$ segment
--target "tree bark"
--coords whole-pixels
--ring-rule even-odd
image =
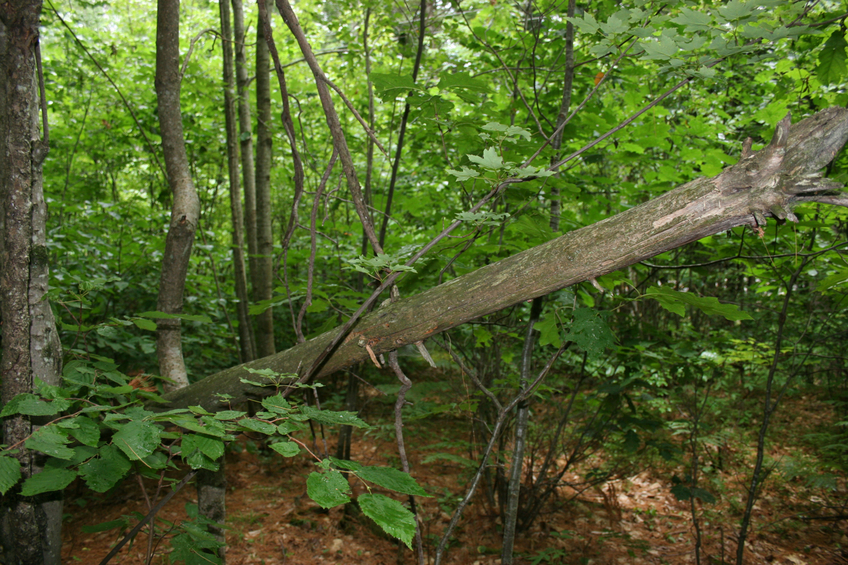
[[[159,0],[157,12],[157,44],[155,85],[158,103],[158,113],[166,171],[173,198],[170,224],[164,253],[157,306],[158,311],[170,314],[178,314],[182,312],[183,295],[188,266],[200,212],[200,203],[191,177],[184,140],[180,104],[179,27],[179,0]],[[167,379],[166,390],[175,390],[189,385],[181,345],[180,319],[159,319],[157,323],[157,353],[161,375]]]
[[[563,82],[563,94],[556,122],[556,128],[551,140],[551,147],[555,150],[551,158],[551,163],[559,162],[563,130],[570,108],[573,88],[574,66],[574,27],[570,20],[566,23],[565,66]],[[550,203],[550,227],[553,232],[558,232],[560,228],[561,205],[559,188],[552,185]],[[576,10],[576,0],[569,0],[567,10],[567,18],[573,18]]]
[[[46,110],[46,104],[39,93],[38,70],[39,21],[42,4],[39,0],[15,0],[0,5],[0,156],[0,298],[0,318],[2,322],[2,356],[0,363],[3,404],[18,394],[32,392],[35,377],[50,385],[60,385],[62,353],[52,311],[46,299],[49,272],[46,242],[46,205],[43,194],[42,164],[50,147],[46,121],[39,132],[39,101]],[[51,493],[34,497],[22,497],[17,489],[3,497],[0,513],[0,562],[12,564],[60,564],[62,499],[61,493]],[[18,445],[31,435],[38,425],[30,416],[17,415],[2,422],[2,442],[8,445]],[[16,454],[24,480],[41,471],[42,455],[20,447]]]
[[[227,147],[232,225],[232,251],[234,267],[234,278],[237,301],[237,312],[240,349],[240,361],[245,362],[252,361],[255,357],[251,324],[248,314],[249,301],[244,253],[243,222],[239,173],[239,157],[238,152],[233,63],[232,34],[229,5],[225,0],[219,2],[223,56],[224,106]]]
[[[607,274],[702,238],[740,226],[764,226],[767,216],[796,220],[791,208],[804,201],[848,206],[848,194],[833,192],[842,185],[821,176],[820,170],[830,162],[848,138],[848,110],[834,106],[790,127],[789,115],[781,121],[770,145],[755,154],[750,151],[750,140],[744,145],[743,159],[714,178],[699,178],[645,203],[425,291],[379,309],[361,318],[316,374],[324,376],[370,357],[366,345],[376,355],[428,338],[456,326],[520,302]],[[249,376],[245,368],[266,368],[283,373],[295,373],[300,366],[308,367],[339,332],[335,329],[274,356],[219,372],[183,390],[165,395],[172,408],[199,404],[210,410],[222,409],[213,393],[231,394],[231,404],[265,392],[238,379]]]
[[[253,281],[254,300],[258,302],[271,299],[273,290],[273,250],[272,217],[270,186],[270,173],[272,164],[271,101],[270,76],[270,56],[263,25],[260,20],[257,26],[256,72],[257,141],[256,146],[256,165],[255,169],[257,249],[256,267],[250,267]],[[273,308],[269,308],[257,316],[256,346],[258,357],[266,357],[276,352],[274,338]]]
[[[238,111],[239,139],[244,197],[244,217],[245,233],[247,245],[249,273],[253,291],[255,294],[256,282],[255,284],[257,251],[257,212],[254,155],[250,103],[248,88],[250,82],[245,53],[246,48],[245,35],[244,14],[242,0],[232,0],[233,16],[233,29],[235,52],[236,83],[238,94]]]

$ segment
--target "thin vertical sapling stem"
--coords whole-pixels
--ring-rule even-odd
[[[338,156],[338,152],[334,149],[332,155],[319,185],[315,193],[310,221],[310,237],[311,245],[310,254],[307,267],[307,279],[306,296],[299,312],[295,329],[297,335],[298,343],[304,343],[305,339],[302,326],[304,317],[307,309],[312,303],[312,294],[314,278],[314,273],[315,261],[317,253],[317,219],[320,206],[321,198]]]
[[[524,451],[529,420],[529,401],[525,398],[517,404],[517,408],[514,446],[508,486],[508,495],[506,515],[504,517],[504,527],[502,557],[501,562],[505,565],[511,565],[513,561],[513,553],[516,529],[523,464]],[[543,304],[543,297],[533,299],[527,326],[522,354],[519,381],[519,395],[525,395],[532,368],[532,357],[535,341],[535,334],[534,325],[539,319]]]
[[[288,278],[288,268],[287,261],[289,244],[298,223],[298,207],[304,191],[304,173],[302,160],[297,145],[297,136],[294,126],[285,75],[274,40],[267,9],[266,0],[258,0],[258,8],[260,21],[264,31],[264,35],[273,63],[279,86],[283,108],[281,119],[290,148],[293,168],[294,193],[288,226],[282,240],[282,252],[277,262],[277,272],[282,261],[283,274],[282,279],[286,290],[292,326],[296,326],[295,314]]]
[[[744,549],[752,514],[754,504],[762,487],[762,473],[765,450],[766,437],[771,417],[776,410],[780,400],[792,377],[789,377],[772,403],[772,395],[775,376],[781,355],[781,349],[788,316],[787,317],[789,303],[794,293],[797,279],[804,272],[808,259],[804,257],[794,271],[789,280],[784,286],[785,292],[782,308],[778,318],[778,329],[775,341],[773,358],[769,370],[766,382],[765,397],[763,403],[763,418],[758,435],[756,460],[748,489],[746,505],[742,520],[739,529],[736,556],[736,565],[743,565],[744,557]]]
[[[405,134],[411,108],[409,101],[410,94],[405,102],[404,109],[400,124],[396,149],[386,199],[379,237],[380,246],[384,246],[387,227],[391,214],[391,207],[399,169],[404,142]],[[425,21],[427,4],[426,0],[421,0],[419,11],[419,35],[416,55],[412,71],[412,82],[415,83],[419,72],[424,49],[424,37],[426,29]]]
[[[375,112],[373,84],[370,78],[371,70],[371,51],[368,43],[371,8],[366,9],[363,30],[363,53],[365,61],[366,81],[368,93],[368,126],[373,131],[375,124]],[[363,196],[366,206],[372,206],[372,185],[374,162],[374,149],[375,141],[370,135],[367,140],[366,153],[366,170]],[[361,255],[366,257],[368,249],[368,240],[366,228],[362,227]],[[356,272],[356,286],[359,291],[363,291],[364,277],[363,273]]]
[[[405,473],[409,474],[410,470],[408,459],[405,448],[403,433],[402,411],[407,393],[412,387],[412,382],[404,373],[399,364],[397,350],[388,353],[388,363],[390,367],[401,382],[394,408],[394,424],[399,456],[402,468]],[[419,565],[426,565],[424,554],[420,523],[414,496],[410,494],[409,499],[411,510],[415,518],[415,542]],[[392,287],[394,291],[398,287]]]
[[[547,375],[554,363],[571,343],[569,342],[562,345],[548,361],[546,365],[529,386],[522,392],[518,394],[506,405],[500,406],[494,428],[477,470],[469,485],[465,495],[455,510],[451,520],[444,532],[437,548],[434,565],[439,565],[443,559],[448,541],[462,514],[473,496],[486,468],[489,457],[499,437],[505,422],[512,409],[531,394]],[[492,395],[475,376],[474,382],[488,397]],[[500,402],[494,405],[499,406]]]
[[[205,252],[208,259],[212,273],[219,304],[226,304],[221,289],[219,278],[215,261],[210,250]],[[229,331],[231,337],[235,348],[237,351],[239,346],[237,333],[232,323],[232,320],[228,308],[222,308]],[[203,230],[200,230],[201,241],[204,249],[208,248]]]
[[[126,543],[135,538],[139,531],[151,520],[155,517],[158,513],[168,502],[175,495],[195,476],[198,470],[193,470],[185,474],[187,475],[151,509],[145,517],[116,544],[99,565],[107,565],[112,558],[117,555]]]
[[[694,380],[694,392],[691,408],[688,412],[692,422],[688,440],[691,454],[691,466],[689,484],[690,491],[689,496],[690,510],[695,536],[695,565],[701,565],[701,557],[702,537],[700,520],[697,512],[696,497],[693,490],[698,488],[699,472],[699,450],[698,445],[700,424],[710,395],[711,382],[707,385],[703,400],[698,407],[698,376]]]

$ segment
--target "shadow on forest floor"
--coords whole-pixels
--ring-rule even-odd
[[[227,563],[272,565],[326,563],[377,565],[414,564],[414,553],[388,538],[364,516],[346,515],[343,509],[323,510],[305,496],[306,478],[314,466],[305,453],[291,459],[257,453],[249,439],[241,436],[237,448],[227,453]],[[647,470],[582,493],[567,504],[552,501],[532,526],[516,542],[517,563],[610,564],[664,564],[695,563],[694,538],[688,502],[677,501],[670,491],[669,477],[685,473],[683,467]],[[774,473],[757,503],[745,564],[829,565],[848,564],[848,521],[810,521],[799,518],[820,502],[801,481],[775,477]],[[128,479],[107,495],[93,496],[71,487],[66,496],[63,563],[98,564],[116,540],[116,530],[87,534],[80,528],[119,518],[134,512],[144,512],[143,498],[137,481]],[[436,497],[417,500],[423,519],[425,538],[437,539],[447,523],[446,501],[462,495],[461,485],[468,477],[459,464],[443,462],[421,463],[427,454],[414,447],[443,440],[451,428],[464,435],[465,423],[442,419],[418,421],[407,429],[415,429],[414,440],[406,439],[414,478]],[[751,457],[751,446],[728,446],[735,462],[714,481],[725,485],[717,505],[699,505],[703,541],[701,564],[735,563],[736,531],[744,502],[740,497]],[[498,514],[479,492],[461,522],[446,563],[476,565],[500,563],[500,527]],[[397,465],[395,440],[383,432],[354,440],[351,451],[357,461],[367,465]],[[787,399],[778,416],[802,437],[805,429],[819,424],[822,418],[820,402],[807,398]],[[174,523],[185,518],[185,503],[195,502],[195,490],[190,486],[178,494],[159,515]],[[143,564],[149,542],[144,532],[111,562],[130,565]],[[152,564],[168,563],[169,543],[156,537]],[[772,441],[770,454],[775,460],[787,455],[789,448]],[[845,496],[844,475],[834,496]],[[155,491],[155,482],[148,481],[148,493]],[[562,501],[575,493],[561,492]],[[157,537],[168,533],[157,527]],[[353,484],[355,494],[364,487]]]

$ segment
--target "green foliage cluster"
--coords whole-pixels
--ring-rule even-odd
[[[199,406],[155,412],[146,407],[164,401],[156,394],[133,385],[110,359],[96,358],[91,362],[75,361],[65,364],[62,387],[40,384],[33,393],[18,395],[2,407],[0,418],[21,414],[36,418],[50,418],[49,423],[37,429],[22,445],[6,446],[0,453],[0,494],[5,494],[21,480],[21,462],[13,456],[23,447],[45,455],[44,470],[22,481],[21,494],[26,497],[62,490],[79,477],[90,490],[99,493],[110,491],[131,473],[156,479],[168,469],[177,469],[178,460],[191,469],[216,471],[228,443],[234,441],[238,434],[248,432],[265,436],[270,449],[284,457],[296,457],[305,445],[295,437],[308,428],[307,420],[327,425],[344,425],[367,429],[369,425],[350,412],[320,410],[310,406],[290,403],[281,392],[261,400],[261,409],[251,416],[240,410],[223,410],[213,414]],[[332,458],[318,461],[318,471],[311,473],[307,483],[309,496],[323,507],[329,508],[350,502],[348,481],[340,470],[364,482],[403,494],[429,496],[408,474],[391,468],[367,466]],[[368,492],[356,498],[360,508],[389,534],[410,545],[415,528],[413,515],[404,505],[382,494]],[[209,520],[198,518],[196,508],[189,512],[190,523],[182,525],[182,532],[171,539],[174,549],[170,562],[185,560],[189,554],[199,553],[213,562],[219,562],[211,552],[221,544],[205,531]],[[253,382],[258,386],[272,386],[285,381],[286,375],[259,374],[262,381]],[[99,526],[108,529],[127,526],[125,519]]]
[[[305,300],[304,336],[313,337],[344,322],[369,294],[369,285],[392,271],[405,271],[398,284],[405,297],[642,203],[696,177],[715,175],[738,160],[743,139],[753,137],[755,150],[767,143],[778,120],[848,103],[845,36],[839,5],[761,0],[695,4],[688,2],[592,2],[568,19],[562,2],[509,3],[478,0],[433,4],[421,74],[411,79],[417,30],[412,3],[300,1],[295,8],[326,73],[367,120],[370,87],[374,90],[374,133],[389,150],[368,163],[368,137],[351,111],[337,105],[359,171],[371,170],[367,190],[376,218],[387,204],[394,146],[404,103],[411,107],[383,256],[364,253],[361,226],[351,203],[332,179],[321,201],[312,288],[307,278],[313,236],[306,230],[307,197],[284,261],[281,243],[275,249],[278,285],[271,300],[250,305],[252,315],[273,308],[278,351],[298,341],[292,324]],[[845,260],[846,212],[832,206],[798,206],[798,224],[772,222],[758,233],[738,227],[546,298],[535,357],[538,367],[560,346],[569,346],[531,401],[563,423],[561,434],[541,423],[531,425],[531,458],[575,454],[540,478],[523,506],[528,527],[549,483],[602,448],[617,456],[585,473],[587,485],[619,474],[636,455],[685,461],[693,436],[706,478],[723,464],[721,451],[732,437],[752,438],[775,358],[777,385],[788,395],[816,392],[831,400],[838,421],[807,439],[824,455],[808,475],[848,471],[845,455],[847,393],[845,340],[848,265]],[[245,429],[274,438],[270,448],[288,457],[299,449],[290,439],[308,418],[334,425],[361,425],[357,418],[315,412],[274,395],[254,419],[234,411],[213,414],[197,409],[155,414],[141,406],[148,393],[130,389],[126,372],[156,372],[152,331],[170,196],[163,175],[154,89],[154,20],[121,16],[156,11],[147,0],[51,4],[44,17],[43,51],[52,145],[45,167],[45,190],[50,205],[51,295],[68,357],[96,360],[66,362],[64,387],[44,387],[5,406],[2,413],[51,418],[25,445],[50,456],[46,470],[23,484],[24,495],[60,489],[78,477],[100,493],[130,472],[148,473],[170,467],[178,457],[191,467],[210,469],[232,435]],[[193,179],[201,200],[202,218],[187,280],[183,341],[192,381],[236,363],[239,355],[228,317],[234,306],[219,43],[203,29],[216,27],[217,11],[206,2],[184,2],[183,121]],[[521,305],[450,331],[452,345],[500,400],[518,388],[520,353],[529,306]],[[274,32],[286,72],[309,195],[315,193],[333,149],[310,73],[279,21]],[[309,477],[309,494],[324,507],[348,502],[347,475],[406,494],[424,494],[396,473],[330,457]],[[274,93],[273,229],[278,242],[287,229],[294,196],[294,170],[279,116],[283,101]],[[481,446],[496,412],[486,397],[456,388],[451,399],[406,409],[416,417],[473,416],[468,445]],[[369,492],[358,499],[363,511],[409,545],[412,521],[398,502]],[[549,143],[563,101],[564,43],[569,22],[576,27],[574,79],[569,110],[578,110],[563,129],[561,147]],[[695,483],[691,472],[673,487],[681,499],[720,497],[724,485]],[[454,219],[463,225],[411,268],[405,261]],[[4,493],[18,481],[15,458],[0,456],[0,484]],[[468,210],[507,177],[525,181],[501,187],[485,210]],[[492,470],[503,479],[512,446],[504,439]],[[843,154],[829,168],[830,178],[848,181],[848,158]],[[547,166],[579,151],[583,152],[554,172]],[[560,204],[559,225],[552,228],[551,202]],[[629,126],[601,137],[631,118]],[[788,314],[779,305],[788,296]]]

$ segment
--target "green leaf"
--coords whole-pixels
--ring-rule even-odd
[[[638,154],[642,154],[645,152],[645,148],[641,145],[637,143],[631,142],[624,142],[620,144],[621,148],[627,151]]]
[[[19,481],[21,477],[20,462],[16,459],[12,457],[0,456],[0,494],[4,494]]]
[[[475,347],[482,348],[489,347],[494,336],[493,337],[492,333],[482,326],[475,326],[473,330],[473,334],[475,338]]]
[[[554,171],[547,170],[531,166],[521,168],[517,168],[512,171],[512,176],[519,178],[526,178],[530,177],[543,178],[555,175]]]
[[[18,414],[22,403],[28,400],[33,400],[38,401],[39,399],[36,395],[28,393],[24,393],[15,396],[8,402],[4,405],[2,411],[0,411],[0,418]]]
[[[231,410],[225,410],[227,411],[222,411],[215,414],[214,417],[217,420],[225,421],[238,419],[244,416],[247,412]]]
[[[277,431],[277,426],[268,422],[261,421],[245,418],[238,422],[239,426],[249,431],[253,431],[267,435],[274,435]]]
[[[72,470],[57,468],[43,471],[36,474],[24,481],[21,492],[22,496],[33,496],[47,492],[58,491],[62,490],[70,484],[77,476],[77,472]]]
[[[385,101],[399,97],[406,96],[409,92],[421,89],[415,85],[411,75],[404,75],[400,76],[393,74],[370,72],[369,77],[374,87],[376,95]]]
[[[575,310],[573,314],[574,318],[569,331],[563,340],[573,342],[593,357],[601,354],[608,347],[614,345],[615,338],[607,323],[599,313],[590,308],[581,308]]]
[[[595,19],[589,12],[585,12],[582,18],[574,17],[567,17],[566,20],[570,22],[583,33],[592,34],[596,33],[600,28],[600,26]]]
[[[609,36],[626,33],[631,29],[629,24],[630,16],[630,11],[627,9],[622,9],[610,16],[607,22],[599,24],[603,34]]]
[[[273,443],[269,447],[280,454],[285,457],[293,457],[300,453],[300,446],[296,443],[292,441],[285,441],[281,442]]]
[[[678,53],[679,49],[674,40],[667,36],[663,35],[658,38],[652,38],[652,41],[640,41],[639,44],[645,51],[645,58],[651,60],[668,60],[672,58]]]
[[[637,433],[632,430],[628,430],[625,435],[624,440],[623,446],[626,452],[632,454],[636,452],[640,446],[641,442],[639,437]]]
[[[816,290],[821,292],[848,281],[848,267],[826,277],[818,283]]]
[[[484,150],[482,157],[475,155],[468,154],[467,156],[470,161],[483,167],[492,170],[498,170],[504,167],[504,162],[502,158],[494,147],[491,147]]]
[[[430,496],[417,483],[409,474],[393,468],[385,467],[363,467],[355,472],[361,479],[400,493],[425,497]]]
[[[307,428],[309,426],[303,422],[300,422],[292,420],[288,420],[283,422],[277,426],[277,433],[282,435],[286,435],[297,431],[301,431]]]
[[[330,456],[329,459],[332,464],[339,468],[349,470],[356,471],[364,467],[359,463],[354,461],[338,459],[334,457]]]
[[[483,129],[481,130],[502,133],[504,137],[514,137],[519,136],[529,141],[531,137],[531,135],[529,131],[523,128],[516,126],[508,126],[495,122],[490,122],[480,128]]]
[[[184,461],[193,469],[206,469],[214,472],[219,469],[219,464],[214,460],[210,458],[203,453],[197,450],[195,450],[185,458],[184,456]]]
[[[169,556],[169,563],[181,563],[185,565],[218,565],[222,563],[221,558],[215,553],[216,549],[222,545],[208,530],[209,523],[198,516],[193,516],[191,521],[184,522],[181,526],[183,532],[173,537],[171,543],[173,550]]]
[[[529,244],[534,246],[549,241],[557,236],[550,227],[550,223],[549,218],[545,218],[531,214],[522,214],[515,222],[510,225],[509,229],[521,234],[528,239]]]
[[[414,515],[399,502],[380,494],[362,494],[357,500],[363,513],[374,521],[388,534],[402,541],[411,549],[411,544],[415,529]]]
[[[96,492],[102,493],[110,489],[121,480],[131,467],[131,463],[125,455],[114,446],[108,445],[100,448],[100,456],[79,466],[79,472],[89,488]]]
[[[558,321],[555,314],[551,313],[541,320],[536,322],[534,325],[534,329],[540,332],[539,345],[543,347],[550,344],[557,348],[562,347],[562,341],[559,328]]]
[[[446,172],[456,177],[458,181],[463,181],[471,179],[479,176],[479,172],[469,168],[467,166],[463,166],[461,171],[450,169],[446,169]]]
[[[693,293],[676,291],[666,287],[651,286],[646,292],[646,297],[656,299],[664,309],[682,316],[684,312],[683,304],[694,306],[707,315],[720,315],[730,321],[745,320],[753,319],[748,313],[741,310],[735,304],[723,304],[713,297],[699,297]]]
[[[457,213],[456,218],[461,221],[481,225],[499,226],[502,221],[509,218],[510,214],[506,213],[495,213],[487,211],[483,211],[481,212],[463,212]]]
[[[45,416],[57,414],[65,410],[71,405],[71,401],[63,398],[59,398],[50,402],[43,400],[34,394],[24,393],[16,396],[3,407],[0,417],[4,417],[17,414],[36,416]]]
[[[78,465],[97,456],[98,450],[95,446],[79,445],[73,448],[75,453],[74,457],[69,460],[65,461],[55,459],[50,461],[58,462],[57,463],[61,461],[62,467],[66,468],[72,465]]]
[[[335,425],[349,425],[358,428],[370,428],[369,424],[360,419],[355,412],[339,411],[333,411],[319,410],[310,406],[302,406],[301,411],[306,417],[314,421],[326,424]]]
[[[146,421],[133,420],[121,426],[113,437],[113,444],[123,451],[130,460],[138,460],[143,459],[152,453],[160,445],[160,439],[161,427]]]
[[[291,406],[281,393],[273,396],[267,397],[262,400],[262,406],[267,410],[279,414],[287,414],[290,410]]]
[[[65,445],[70,442],[66,435],[61,433],[53,426],[47,426],[39,429],[25,442],[25,446],[29,449],[35,450],[60,459],[71,459],[76,453]]]
[[[307,480],[307,493],[309,497],[323,508],[332,508],[350,501],[349,495],[350,489],[347,479],[340,472],[333,470],[327,470],[322,473],[311,472]]]
[[[712,22],[711,17],[707,14],[683,7],[679,15],[671,20],[675,23],[686,26],[685,31],[688,32],[692,32],[709,31]]]
[[[199,434],[186,434],[182,436],[181,453],[184,459],[196,450],[198,450],[212,460],[217,460],[224,454],[224,441]]]
[[[85,416],[77,416],[73,420],[77,427],[68,429],[70,434],[81,443],[93,447],[97,447],[100,437],[100,427],[92,419]]]
[[[816,76],[822,84],[833,84],[842,81],[848,73],[848,68],[845,64],[845,47],[848,46],[845,42],[845,37],[841,29],[835,29],[824,43],[824,47],[819,53],[819,64],[816,68]]]
[[[218,437],[224,437],[227,433],[223,423],[212,416],[202,416],[202,424],[193,418],[187,417],[172,418],[170,421],[174,424],[187,430]]]
[[[458,72],[456,73],[445,73],[440,75],[440,80],[437,86],[441,89],[447,89],[451,90],[464,89],[482,93],[489,92],[490,88],[489,84],[481,79],[471,77],[467,72]]]

